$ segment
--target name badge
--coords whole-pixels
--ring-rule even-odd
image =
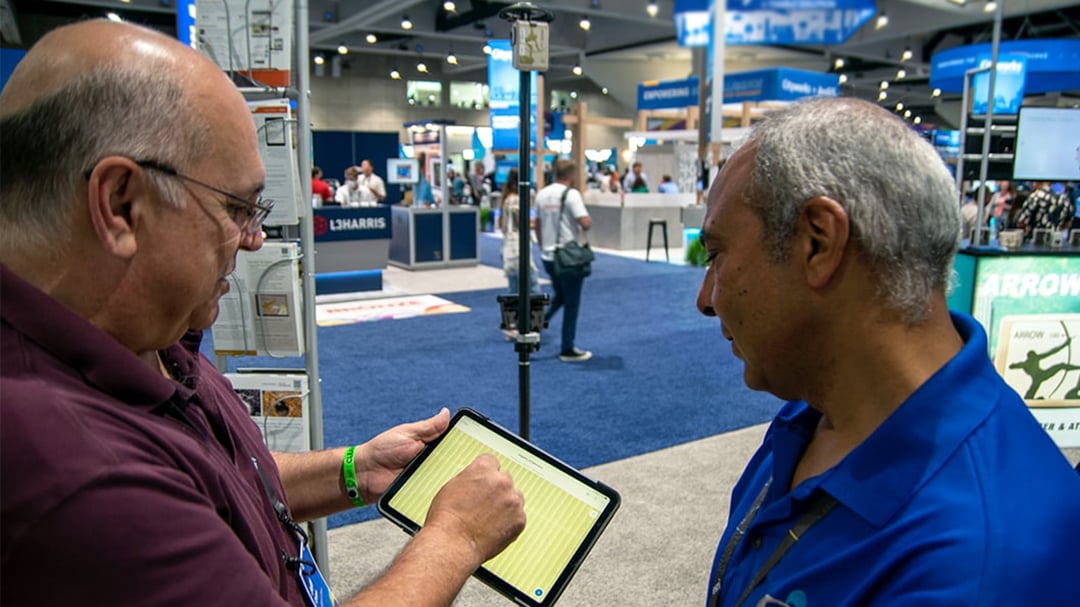
[[[337,602],[306,543],[302,540],[299,544],[299,554],[300,564],[297,571],[308,607],[336,607]]]

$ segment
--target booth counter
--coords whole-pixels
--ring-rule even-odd
[[[316,289],[318,294],[354,291],[377,290],[382,289],[382,268],[386,268],[391,237],[390,206],[385,206],[355,208],[349,207],[323,207],[314,209],[313,222],[315,245]]]
[[[479,264],[479,208],[471,206],[452,206],[439,208],[394,206],[392,210],[392,237],[389,253],[389,264],[412,270],[440,268],[451,266],[471,266]]]
[[[663,220],[667,222],[667,229],[676,242],[680,242],[683,225],[682,218],[684,207],[696,204],[696,193],[674,194],[640,193],[619,194],[588,191],[585,196],[585,202],[593,223],[588,236],[590,244],[596,247],[617,250],[645,249],[648,237],[649,222],[653,220]]]
[[[960,251],[955,261],[956,282],[947,302],[951,309],[970,313],[982,324],[988,335],[989,355],[1007,383],[1023,396],[1035,416],[1060,447],[1080,447],[1080,246],[1054,248],[1029,244],[1017,250],[1003,250],[996,247],[970,247]]]

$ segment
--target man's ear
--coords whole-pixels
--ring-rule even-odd
[[[811,198],[804,205],[798,223],[799,251],[804,257],[803,261],[808,285],[812,288],[821,288],[827,285],[836,274],[841,265],[850,237],[850,222],[846,211],[838,201],[822,196]]]
[[[145,180],[137,178],[142,170],[127,158],[112,156],[101,160],[90,173],[87,205],[90,222],[103,249],[118,257],[126,259],[132,257],[137,250],[136,233],[137,225],[144,215],[144,210],[152,201]]]

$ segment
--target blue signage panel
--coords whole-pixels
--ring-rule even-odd
[[[933,144],[943,158],[958,158],[960,151],[960,145],[961,139],[959,130],[935,130],[933,133]]]
[[[839,97],[839,78],[837,74],[826,74],[788,68],[772,68],[728,74],[724,77],[724,103],[749,101],[793,100],[807,97]]]
[[[193,48],[197,48],[196,9],[196,0],[178,0],[176,7],[177,23],[177,35],[179,40],[184,44]]]
[[[875,0],[727,0],[724,37],[725,44],[842,44],[876,13]],[[706,46],[712,37],[711,0],[675,0],[674,21],[679,44],[685,46]]]
[[[490,42],[491,50],[489,57],[489,105],[490,123],[492,130],[492,148],[496,150],[515,150],[519,149],[520,119],[519,93],[520,83],[520,72],[513,67],[511,44],[509,40],[494,40]],[[532,120],[535,121],[536,109],[537,72],[530,72],[530,95]],[[535,122],[530,127],[530,147],[535,147]]]
[[[1022,104],[1025,89],[1026,67],[1026,56],[1017,54],[1003,54],[999,53],[994,85],[994,114],[1017,114]],[[972,114],[985,114],[987,110],[990,74],[987,72],[974,75],[972,79],[973,95]],[[992,62],[991,54],[987,53],[980,57],[979,62],[980,67],[989,67]]]
[[[697,76],[681,80],[649,81],[638,84],[637,110],[684,108],[698,105],[699,83]]]
[[[1080,89],[1080,40],[1072,39],[1002,41],[999,46],[999,54],[1018,55],[1026,57],[1024,93],[1033,94]],[[931,58],[930,86],[949,93],[962,93],[965,72],[978,66],[983,55],[989,56],[992,51],[991,44],[986,43],[952,48],[935,54]]]
[[[392,234],[390,217],[392,208],[386,204],[376,207],[362,207],[358,208],[342,207],[323,207],[314,209],[313,223],[315,242],[390,239]]]

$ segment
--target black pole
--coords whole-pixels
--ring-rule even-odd
[[[531,72],[522,70],[519,74],[519,182],[518,229],[519,247],[518,336],[524,336],[531,332],[530,271],[531,246],[530,211],[530,189],[531,185],[530,160]],[[519,436],[529,441],[530,411],[530,346],[519,341],[516,345],[519,355]]]
[[[517,336],[514,347],[518,353],[519,385],[519,436],[529,441],[530,411],[530,352],[539,347],[539,333],[533,333],[531,283],[530,278],[531,256],[530,201],[531,179],[530,163],[531,69],[520,69],[527,66],[547,65],[547,26],[543,25],[543,55],[540,64],[533,60],[518,62],[516,28],[512,26],[511,42],[514,46],[514,66],[519,68],[519,179],[518,192],[519,284],[517,302]],[[554,18],[554,13],[529,2],[518,2],[499,11],[499,17],[512,23],[517,21],[550,23]],[[547,299],[545,294],[535,298],[540,305]]]

